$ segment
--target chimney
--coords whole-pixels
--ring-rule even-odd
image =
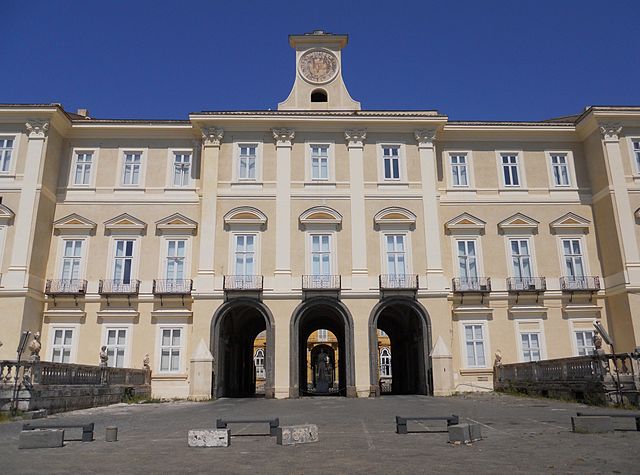
[[[77,109],[77,115],[79,115],[83,117],[88,118],[89,111],[87,109],[79,108],[81,109]]]

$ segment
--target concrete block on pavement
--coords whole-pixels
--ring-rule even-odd
[[[188,447],[228,447],[230,444],[230,429],[201,429],[197,430],[190,430],[188,434]]]
[[[572,431],[578,433],[603,433],[614,432],[614,427],[613,418],[606,416],[574,416],[571,418],[572,422]]]
[[[63,446],[64,436],[64,430],[60,429],[37,429],[33,430],[24,430],[20,432],[18,449],[45,448],[54,448]]]
[[[464,443],[466,444],[481,439],[481,429],[479,424],[460,423],[448,427],[449,439],[449,443],[460,444]]]
[[[277,432],[277,444],[282,445],[293,445],[311,443],[318,441],[318,429],[316,424],[306,424],[305,425],[283,426],[278,427]]]

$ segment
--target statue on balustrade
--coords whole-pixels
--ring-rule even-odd
[[[39,353],[41,349],[41,344],[40,339],[41,337],[39,332],[36,332],[33,336],[33,341],[29,344],[30,356],[30,362],[40,362],[40,357]]]
[[[108,359],[109,359],[106,346],[102,346],[101,351],[99,355],[100,360],[100,364],[99,366],[104,368],[108,366]]]

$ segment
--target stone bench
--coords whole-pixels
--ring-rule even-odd
[[[305,424],[303,425],[283,426],[277,428],[277,444],[282,445],[293,445],[311,443],[318,441],[318,429],[316,424]]]
[[[80,440],[83,442],[89,442],[93,441],[94,427],[94,423],[83,424],[63,423],[57,423],[39,424],[35,425],[31,423],[24,423],[22,429],[23,431],[47,429],[57,429],[82,428],[82,434],[81,439],[71,439],[67,438],[64,440]]]
[[[438,420],[447,421],[447,427],[454,425],[459,423],[459,416],[455,415],[451,415],[449,416],[411,416],[413,417],[405,416],[396,416],[396,433],[401,434],[408,434],[407,425],[408,421]]]
[[[65,431],[62,429],[32,429],[20,431],[19,442],[18,448],[21,449],[44,448],[53,448],[62,447],[64,444],[64,435]]]
[[[216,429],[227,429],[228,424],[245,423],[243,424],[258,423],[268,423],[270,431],[269,436],[277,436],[277,430],[279,426],[279,418],[275,418],[271,419],[217,419],[216,424]]]
[[[636,430],[640,432],[640,413],[593,413],[577,412],[576,415],[578,417],[605,417],[628,418],[635,418]]]

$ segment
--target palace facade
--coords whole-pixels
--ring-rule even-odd
[[[86,111],[66,112],[59,104],[0,104],[0,359],[14,359],[22,330],[42,332],[42,360],[97,365],[100,348],[106,344],[111,366],[141,367],[147,354],[155,397],[249,396],[257,391],[276,398],[296,397],[317,391],[320,357],[330,362],[330,393],[367,398],[384,392],[446,395],[454,391],[491,390],[495,354],[508,363],[586,354],[593,350],[593,319],[600,318],[613,336],[618,351],[632,351],[640,342],[640,107],[589,107],[579,115],[538,122],[455,121],[436,111],[366,111],[349,95],[342,78],[342,52],[348,37],[318,31],[288,38],[295,53],[295,82],[289,97],[273,111],[192,112],[186,120],[108,120],[91,118]]]

